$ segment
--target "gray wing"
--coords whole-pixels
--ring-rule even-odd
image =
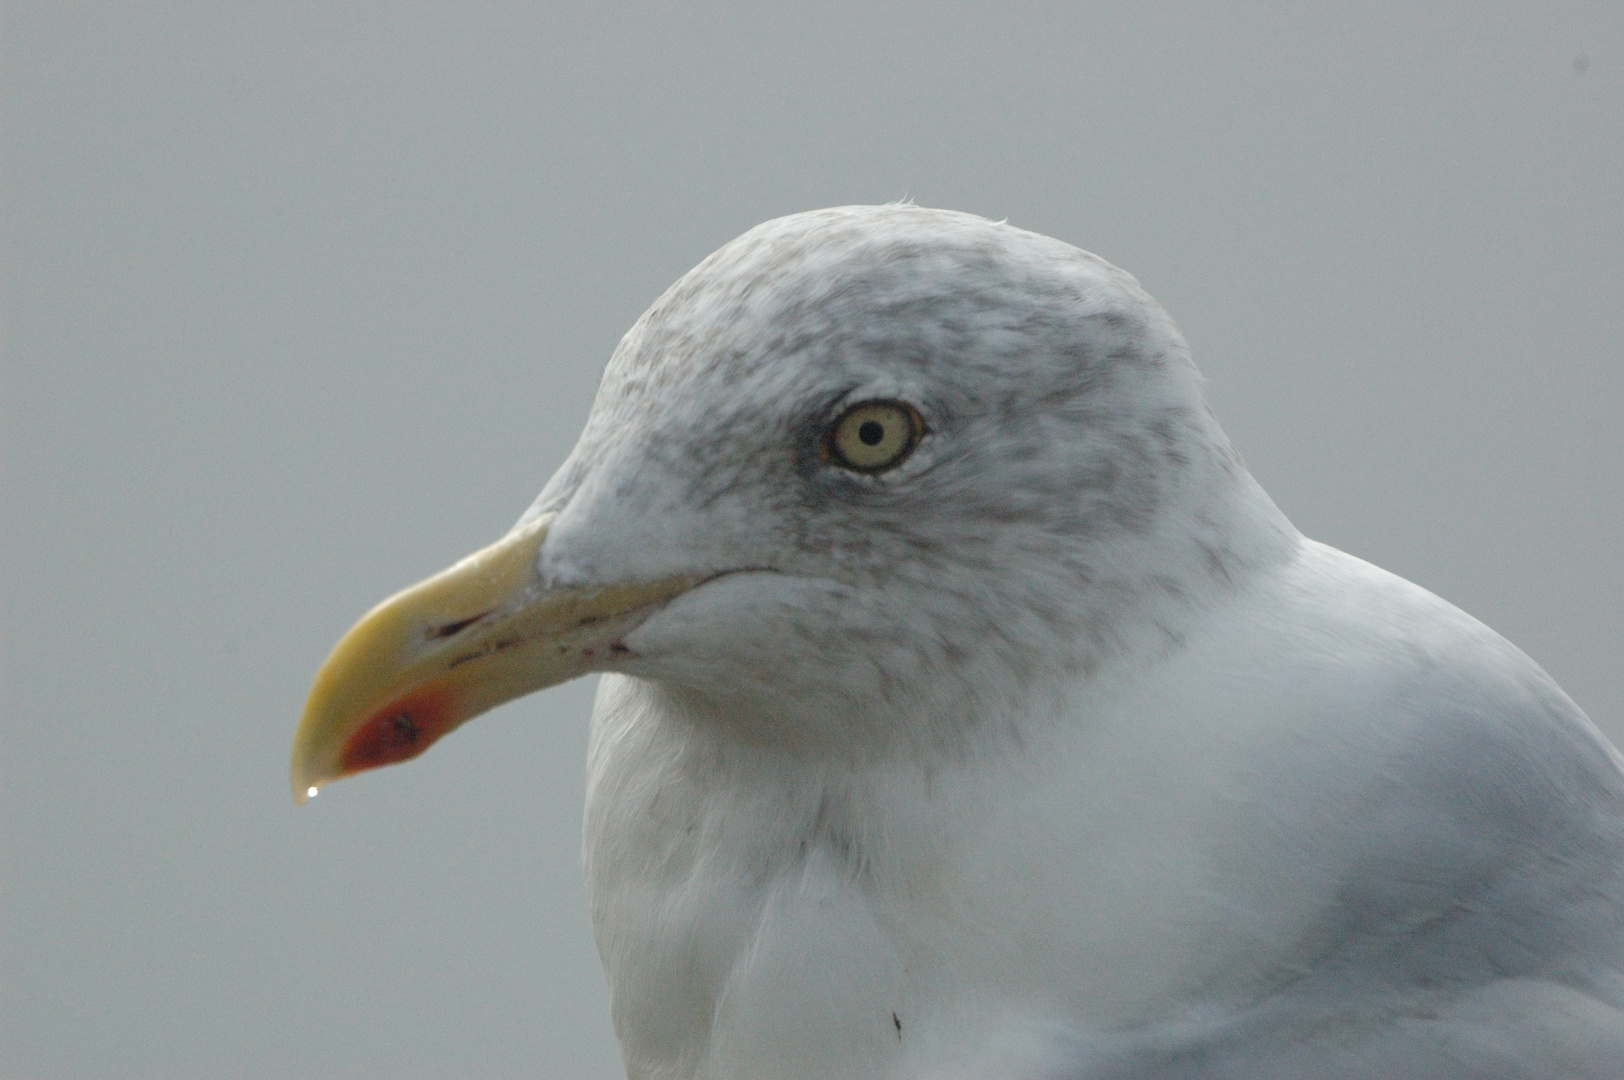
[[[1071,1063],[1056,1076],[1143,1080],[1265,1080],[1271,1078],[1418,1080],[1425,1078],[1624,1078],[1624,772],[1618,753],[1539,667],[1508,645],[1464,664],[1422,656],[1382,702],[1419,720],[1384,756],[1363,799],[1356,848],[1332,876],[1322,916],[1275,978],[1245,1006],[1217,1009],[1178,1023],[1079,1041]]]
[[[1152,1038],[1136,1037],[1132,1047],[1097,1044],[1079,1050],[1076,1066],[1056,1075],[1093,1080],[1541,1080],[1615,1080],[1624,1075],[1624,1013],[1610,995],[1538,978],[1498,980],[1452,996],[1382,992],[1346,995],[1335,1004],[1287,999],[1273,1001],[1240,1019],[1206,1031],[1164,1031]]]

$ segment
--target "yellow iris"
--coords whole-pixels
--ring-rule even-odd
[[[854,405],[837,419],[831,431],[827,446],[829,458],[835,463],[857,471],[872,473],[884,471],[897,465],[914,449],[924,432],[924,424],[917,411],[906,404],[890,401],[872,401]]]

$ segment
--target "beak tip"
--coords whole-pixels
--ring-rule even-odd
[[[295,805],[302,805],[317,795],[320,787],[331,777],[321,775],[322,771],[305,747],[297,745],[293,760],[290,764],[290,791]]]

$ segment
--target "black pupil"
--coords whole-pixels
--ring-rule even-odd
[[[874,446],[881,442],[885,433],[884,425],[871,419],[861,424],[857,433],[859,438],[865,445]]]

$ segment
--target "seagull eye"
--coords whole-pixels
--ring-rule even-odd
[[[837,418],[831,428],[825,444],[826,459],[837,465],[860,472],[877,473],[896,466],[911,453],[924,433],[923,419],[912,406],[893,401],[872,401],[854,405]]]

